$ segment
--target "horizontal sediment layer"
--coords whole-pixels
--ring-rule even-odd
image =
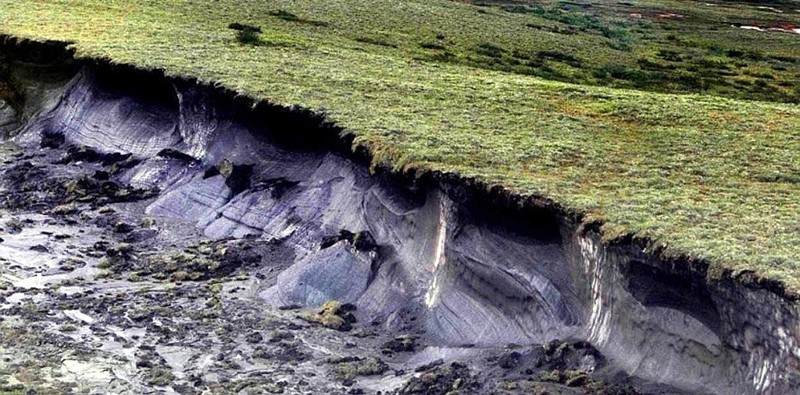
[[[370,156],[363,146],[352,150],[352,140],[343,129],[327,122],[322,114],[255,101],[223,89],[100,61],[74,60],[61,44],[18,43],[4,38],[8,69],[3,71],[9,87],[0,108],[0,127],[19,145],[31,149],[53,144],[74,146],[101,159],[118,154],[131,162],[113,175],[115,180],[140,190],[156,191],[145,207],[147,215],[193,224],[205,235],[216,239],[253,237],[281,244],[273,259],[286,261],[274,280],[255,290],[262,301],[277,306],[318,306],[331,299],[357,305],[359,321],[378,323],[392,329],[418,327],[432,344],[443,347],[544,343],[556,339],[573,338],[588,341],[625,373],[692,392],[727,393],[787,393],[798,384],[800,328],[795,294],[787,294],[781,284],[740,273],[709,274],[705,262],[667,258],[643,240],[625,239],[604,243],[596,225],[583,223],[580,213],[571,213],[545,198],[517,196],[450,173],[397,174],[385,169],[369,170]]]

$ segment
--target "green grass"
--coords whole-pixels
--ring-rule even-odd
[[[522,40],[501,41],[504,46],[517,47],[510,55],[477,59],[467,57],[476,65],[577,83],[641,89],[665,92],[699,92],[736,98],[791,102],[800,102],[800,92],[793,81],[800,77],[800,35],[783,32],[753,32],[734,27],[738,25],[766,27],[800,25],[800,15],[795,4],[771,0],[770,5],[783,12],[759,9],[755,5],[734,1],[718,2],[713,5],[695,2],[664,0],[642,2],[522,0],[518,1],[480,1],[486,11],[499,16],[520,15],[517,19],[510,17],[504,22],[516,27],[522,20],[530,31],[518,33],[524,35]],[[543,51],[567,54],[581,60],[580,64],[560,62],[556,58],[544,63],[540,55]]]
[[[401,170],[409,168],[453,172],[503,186],[522,195],[542,195],[604,223],[603,232],[610,239],[630,234],[658,241],[672,254],[708,259],[714,272],[754,270],[766,277],[784,282],[790,291],[800,291],[800,110],[797,105],[729,99],[722,96],[791,101],[792,88],[762,96],[751,87],[707,89],[704,95],[677,95],[562,83],[538,78],[549,68],[553,78],[593,85],[629,86],[625,78],[591,76],[635,74],[645,53],[654,62],[702,62],[695,72],[713,75],[708,67],[737,61],[746,64],[733,79],[760,80],[761,69],[775,74],[763,89],[797,77],[797,64],[784,60],[786,70],[772,70],[776,57],[796,57],[800,35],[747,31],[722,24],[715,30],[667,28],[676,22],[648,21],[649,27],[632,28],[612,21],[625,15],[614,2],[595,2],[597,10],[577,10],[589,16],[572,16],[568,21],[578,26],[574,34],[553,33],[554,28],[569,29],[557,16],[440,0],[245,1],[110,0],[0,0],[0,31],[26,38],[71,41],[81,57],[95,57],[219,83],[242,93],[282,104],[324,110],[334,121],[352,131],[375,155],[375,163]],[[652,10],[684,7],[681,12],[695,19],[720,21],[736,17],[773,17],[762,10],[701,7],[695,2],[652,1]],[[261,27],[260,45],[241,45],[228,25],[234,21]],[[506,59],[530,57],[531,69],[507,67]],[[641,88],[681,92],[682,85],[645,86]],[[614,42],[630,34],[626,48]],[[607,30],[615,27],[631,29],[630,33]],[[548,29],[529,28],[532,23]]]

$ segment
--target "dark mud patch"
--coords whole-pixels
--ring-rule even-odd
[[[2,171],[0,175],[8,187],[0,192],[0,206],[8,209],[36,211],[54,210],[62,214],[72,214],[78,207],[58,207],[73,204],[86,204],[92,207],[98,207],[112,203],[131,202],[148,199],[157,195],[158,191],[154,189],[138,188],[118,183],[109,179],[109,173],[100,172],[71,174],[66,172],[60,174],[49,171],[51,165],[39,163],[35,164],[28,160],[24,160]],[[112,166],[116,166],[119,162],[113,162]]]

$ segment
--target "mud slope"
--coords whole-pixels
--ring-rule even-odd
[[[260,275],[245,285],[252,304],[285,308],[312,307],[334,300],[355,305],[357,325],[388,334],[414,333],[423,346],[397,364],[413,370],[414,362],[442,358],[446,363],[460,356],[569,339],[588,342],[608,363],[608,377],[634,376],[643,391],[669,388],[715,394],[791,393],[797,389],[800,366],[800,326],[796,305],[772,291],[731,281],[708,282],[700,263],[661,260],[634,243],[602,244],[598,233],[551,207],[518,207],[512,200],[457,179],[427,176],[411,180],[388,174],[372,175],[362,161],[341,148],[336,129],[310,114],[263,104],[255,105],[217,89],[104,64],[72,61],[55,47],[33,47],[44,54],[34,57],[19,47],[5,49],[9,65],[4,72],[14,94],[6,94],[0,107],[0,126],[19,150],[33,161],[48,159],[47,175],[90,170],[127,190],[103,201],[111,205],[126,202],[118,196],[138,196],[116,209],[134,219],[148,217],[173,228],[171,238],[161,235],[148,248],[161,249],[185,239],[244,240],[259,246],[275,246],[246,271]],[[384,380],[372,389],[394,390],[401,382]],[[88,212],[102,205],[79,200],[72,201]],[[6,195],[15,184],[5,181]]]

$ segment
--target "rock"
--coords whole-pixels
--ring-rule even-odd
[[[78,208],[77,204],[73,203],[65,204],[55,206],[53,209],[46,211],[47,214],[64,216],[66,215],[70,215],[74,214],[78,212]]]
[[[569,342],[563,342],[556,340],[543,344],[544,353],[540,354],[536,354],[538,358],[537,366],[543,369],[558,369],[562,370],[591,369],[596,369],[605,366],[606,362],[605,358],[592,345],[585,341]]]
[[[415,339],[407,335],[402,335],[404,336],[399,336],[383,344],[383,353],[402,352],[411,352],[415,351],[416,347]]]
[[[165,148],[157,153],[157,156],[160,157],[174,159],[182,161],[189,163],[193,163],[197,161],[197,159],[185,153],[169,148]]]
[[[42,253],[48,253],[50,252],[48,248],[46,246],[40,245],[35,245],[30,247],[29,246],[29,250]]]
[[[67,272],[75,270],[77,268],[85,266],[86,262],[78,259],[72,258],[67,258],[59,262],[58,266],[59,270]]]
[[[124,241],[128,243],[139,243],[148,240],[152,239],[158,236],[158,229],[140,229],[134,230],[125,236]]]
[[[445,363],[442,359],[438,359],[434,361],[424,365],[422,365],[414,369],[414,371],[418,373],[430,370],[443,364]]]
[[[249,343],[259,343],[263,341],[263,336],[258,332],[254,332],[247,335],[246,334],[245,340]]]
[[[285,340],[291,340],[295,338],[295,337],[291,332],[283,331],[278,331],[280,332],[275,332],[269,340],[269,342],[274,343],[276,343]]]
[[[5,227],[7,232],[11,234],[14,234],[21,233],[23,226],[22,222],[17,218],[13,218],[7,221],[6,220]]]
[[[143,228],[151,228],[155,226],[156,225],[156,221],[154,218],[150,217],[145,217],[140,220],[139,226]]]
[[[285,342],[281,342],[276,344],[273,343],[268,347],[259,346],[254,350],[253,357],[277,361],[287,363],[294,363],[306,361],[312,358],[311,354],[301,351],[298,344]]]
[[[119,233],[129,233],[133,231],[134,230],[133,226],[127,223],[121,221],[114,224],[114,232]]]
[[[504,369],[512,369],[516,367],[520,364],[522,355],[518,352],[511,352],[505,354],[499,358],[498,363],[499,366]]]
[[[402,388],[396,392],[399,394],[440,395],[456,393],[460,391],[476,391],[479,385],[468,368],[460,363],[452,363],[448,365],[440,365],[426,371],[418,377],[414,377],[407,382]]]
[[[138,368],[152,368],[153,366],[152,362],[148,359],[144,358],[140,359],[138,359],[135,366]]]

